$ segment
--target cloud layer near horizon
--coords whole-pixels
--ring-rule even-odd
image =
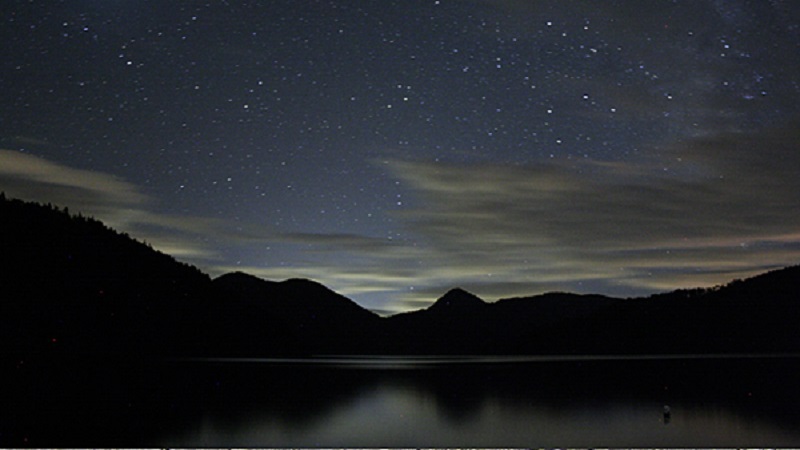
[[[636,295],[684,287],[713,285],[800,261],[800,179],[799,128],[789,127],[756,134],[734,133],[694,139],[666,151],[659,160],[672,163],[657,165],[646,160],[607,162],[563,159],[532,165],[454,164],[421,160],[395,159],[384,162],[392,175],[410,187],[417,196],[408,209],[394,211],[394,218],[411,239],[393,241],[373,236],[280,231],[241,222],[236,228],[215,219],[160,212],[156,201],[135,185],[106,174],[71,168],[20,152],[0,150],[0,185],[7,194],[29,200],[55,203],[92,215],[214,275],[237,269],[270,279],[305,277],[315,279],[369,307],[390,313],[425,306],[449,288],[460,285],[490,300],[554,290]],[[226,252],[265,245],[288,248],[300,258],[282,265],[264,265],[253,259],[232,263]]]
[[[412,238],[399,243],[365,236],[297,233],[272,236],[277,242],[306,246],[307,262],[285,267],[249,267],[252,272],[268,278],[303,276],[324,280],[344,294],[359,298],[385,297],[387,312],[423,307],[453,286],[462,286],[490,300],[560,290],[630,296],[688,287],[711,286],[800,262],[800,181],[795,174],[800,173],[799,128],[788,127],[755,134],[731,133],[696,138],[666,150],[659,160],[671,162],[665,165],[646,160],[607,162],[561,159],[545,164],[518,165],[446,163],[422,160],[392,159],[379,163],[417,194],[408,209],[394,211],[394,216]]]
[[[402,217],[448,267],[461,266],[467,274],[496,271],[495,284],[511,283],[524,288],[546,281],[556,288],[599,291],[609,293],[635,293],[718,283],[773,267],[797,263],[800,252],[800,182],[795,174],[800,173],[800,136],[794,127],[752,135],[738,133],[696,139],[668,151],[670,164],[655,166],[645,161],[608,163],[567,160],[527,166],[510,166],[487,164],[445,164],[422,161],[392,161],[394,173],[417,190],[422,207],[402,213]],[[463,279],[465,283],[474,285],[478,279]]]

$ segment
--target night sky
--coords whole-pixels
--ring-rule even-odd
[[[489,300],[556,290],[626,296],[722,283],[800,261],[800,3],[793,1],[690,0],[684,1],[367,0],[173,1],[118,0],[6,1],[1,5],[0,111],[0,188],[10,197],[57,204],[95,217],[215,276],[238,269],[267,279],[312,278],[374,310],[387,313],[424,307],[451,287],[460,286]]]

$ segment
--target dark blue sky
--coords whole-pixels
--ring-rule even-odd
[[[800,7],[792,1],[540,1],[506,0],[198,2],[192,1],[4,1],[0,82],[0,187],[13,197],[57,203],[94,216],[214,275],[238,269],[270,279],[311,277],[375,310],[396,311],[422,306],[457,284],[489,299],[554,290],[630,295],[719,283],[800,260],[800,131]]]

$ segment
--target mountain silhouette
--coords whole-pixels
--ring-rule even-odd
[[[351,300],[332,291],[319,283],[303,279],[292,279],[280,282],[267,281],[245,273],[237,272],[224,275],[213,281],[215,295],[226,304],[236,304],[240,310],[255,314],[248,319],[256,322],[255,326],[279,328],[282,336],[291,336],[295,344],[312,353],[347,353],[356,350],[367,352],[367,346],[372,344],[371,335],[377,330],[380,320],[379,316],[361,307]]]
[[[397,314],[384,319],[385,323],[384,352],[389,353],[412,354],[470,354],[491,352],[491,339],[487,337],[488,327],[492,326],[491,321],[486,320],[485,312],[492,306],[475,295],[458,287],[449,291],[426,309]]]
[[[382,318],[316,282],[296,278],[276,283],[238,272],[213,278],[93,219],[71,214],[64,209],[0,197],[0,358],[115,358],[303,356],[329,354],[554,354],[773,353],[800,352],[800,306],[800,266],[788,267],[714,288],[680,290],[641,298],[624,299],[595,295],[552,293],[487,302],[463,289],[453,288],[427,308]]]
[[[186,345],[194,345],[190,330],[201,321],[198,316],[208,303],[209,277],[193,267],[178,261],[107,227],[97,220],[73,215],[49,205],[38,205],[4,198],[0,200],[0,294],[3,299],[0,312],[0,351],[6,354],[22,353],[50,357],[61,355],[95,354],[132,356],[186,351]]]
[[[377,320],[377,315],[361,307],[351,300],[334,292],[321,284],[307,279],[291,279],[280,282],[267,281],[239,271],[221,276],[212,281],[216,291],[227,300],[246,300],[259,307],[275,309],[282,319],[301,322],[309,327],[337,321],[351,322],[355,325]]]
[[[344,343],[358,340],[369,328],[367,322],[379,322],[377,316],[317,283],[301,280],[272,283],[245,274],[233,274],[213,280],[198,270],[106,226],[94,219],[70,215],[68,210],[0,197],[0,314],[0,353],[6,356],[29,355],[44,358],[102,356],[106,358],[146,358],[166,356],[240,356],[305,355],[328,350],[343,350]]]
[[[448,292],[429,307],[427,308],[429,312],[440,314],[453,314],[476,313],[488,304],[475,295],[460,288],[454,288]]]

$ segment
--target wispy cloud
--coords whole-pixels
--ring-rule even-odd
[[[514,291],[538,284],[569,290],[599,290],[608,293],[635,293],[687,286],[715,284],[772,267],[795,263],[799,260],[800,198],[800,136],[795,127],[756,134],[727,134],[693,140],[669,150],[672,163],[662,167],[640,162],[604,163],[564,161],[520,167],[482,164],[445,164],[426,161],[391,161],[394,174],[417,190],[422,207],[398,214],[411,230],[429,243],[430,255],[440,267],[452,268],[450,283],[485,284],[487,292],[502,294],[502,285]]]
[[[154,212],[156,202],[145,194],[135,185],[112,175],[100,172],[73,168],[22,152],[0,149],[0,188],[12,197],[69,207],[71,211],[98,218],[115,229],[127,232],[139,239],[145,240],[164,252],[194,261],[214,257],[213,250],[193,237],[219,230],[221,223],[208,218],[177,216]]]
[[[0,176],[3,180],[3,184],[10,189],[34,195],[38,195],[42,187],[87,207],[97,207],[100,203],[111,202],[116,204],[131,205],[143,203],[146,199],[132,184],[122,181],[111,175],[85,170],[76,169],[54,163],[44,159],[20,152],[0,149]]]

